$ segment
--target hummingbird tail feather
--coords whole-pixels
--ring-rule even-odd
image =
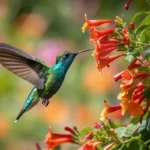
[[[32,108],[39,102],[39,98],[35,97],[37,96],[37,89],[35,88],[33,88],[28,97],[27,100],[26,100],[24,105],[16,119],[15,122],[15,124],[24,113]]]

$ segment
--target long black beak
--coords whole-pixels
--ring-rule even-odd
[[[77,54],[85,52],[95,50],[93,48],[91,49],[87,49],[78,51],[76,54],[77,56]]]

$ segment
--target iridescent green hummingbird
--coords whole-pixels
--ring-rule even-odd
[[[90,51],[94,49],[88,49],[79,51],[75,53],[70,52],[66,51],[59,53],[56,59],[56,63],[54,66],[50,67],[46,66],[44,63],[20,50],[9,45],[8,44],[0,43],[0,63],[11,72],[34,85],[33,89],[31,91],[20,112],[15,121],[16,122],[26,111],[31,109],[33,107],[41,100],[42,104],[46,107],[49,103],[49,99],[58,91],[62,84],[64,80],[65,76],[75,57],[80,53]]]

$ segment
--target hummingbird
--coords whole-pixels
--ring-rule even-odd
[[[56,58],[56,62],[54,66],[50,67],[48,67],[45,63],[14,47],[10,45],[4,43],[0,43],[0,63],[7,69],[14,74],[34,85],[34,86],[28,96],[22,108],[15,121],[16,123],[22,115],[27,111],[34,107],[39,101],[46,107],[47,107],[49,103],[49,99],[59,90],[64,80],[66,74],[72,63],[77,55],[81,53],[93,50],[95,49],[89,49],[81,50],[77,52],[73,53],[74,52],[64,51],[59,53]]]

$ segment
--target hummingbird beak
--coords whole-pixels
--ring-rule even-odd
[[[77,56],[77,54],[85,52],[94,50],[94,48],[90,49],[87,49],[78,51],[76,54]]]

